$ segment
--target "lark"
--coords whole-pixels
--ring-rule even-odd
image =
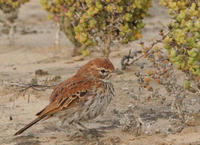
[[[90,61],[79,69],[75,75],[63,82],[56,86],[49,99],[50,101],[48,105],[42,110],[36,114],[37,118],[15,133],[14,135],[19,135],[39,121],[54,117],[58,117],[63,123],[66,122],[71,126],[80,126],[84,127],[83,123],[95,118],[106,111],[106,109],[110,103],[115,94],[114,92],[114,88],[112,84],[110,79],[114,71],[114,67],[110,60],[106,58],[97,58]]]

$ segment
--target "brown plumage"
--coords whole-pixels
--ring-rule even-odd
[[[23,128],[16,132],[15,135],[19,135],[27,129],[39,121],[43,119],[47,119],[51,117],[55,116],[60,118],[62,122],[66,122],[69,124],[78,123],[92,119],[103,113],[109,104],[111,100],[114,95],[114,89],[112,84],[110,81],[111,74],[114,70],[114,67],[110,60],[103,58],[97,58],[90,61],[86,64],[81,67],[74,76],[65,81],[61,83],[55,88],[50,97],[50,103],[42,110],[36,114],[38,117],[30,123]]]

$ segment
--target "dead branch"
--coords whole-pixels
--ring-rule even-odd
[[[134,63],[142,58],[145,58],[143,57],[147,54],[148,57],[150,50],[152,50],[156,44],[157,45],[158,43],[162,43],[165,38],[168,34],[170,32],[168,32],[165,34],[163,34],[163,30],[161,30],[161,32],[162,38],[157,40],[153,42],[149,48],[147,49],[145,53],[141,53],[143,52],[141,50],[137,50],[133,52],[132,53],[130,49],[129,54],[124,56],[121,61],[121,66],[122,70],[125,70],[127,66],[128,66]],[[140,55],[138,57],[138,54],[142,54]]]
[[[31,88],[38,91],[43,91],[52,87],[54,87],[58,84],[46,85],[41,85],[34,81],[32,81],[29,83],[15,82],[9,82],[8,85],[10,86],[20,88],[18,89],[20,93],[21,92],[22,92],[27,90]]]

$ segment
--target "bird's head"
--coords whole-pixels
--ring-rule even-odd
[[[95,59],[94,59],[90,61],[79,69],[76,75],[80,75],[84,77],[89,77],[97,79],[110,79],[111,75],[114,71],[114,67],[110,60],[106,58],[97,58]]]

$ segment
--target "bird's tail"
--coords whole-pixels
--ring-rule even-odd
[[[34,120],[28,124],[24,127],[22,128],[13,135],[18,135],[22,133],[33,125],[38,122],[45,117],[47,116],[45,114],[44,116],[40,116],[38,117]]]

